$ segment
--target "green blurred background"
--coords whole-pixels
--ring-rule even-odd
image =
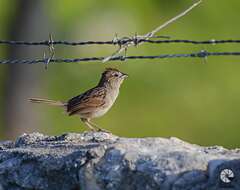
[[[1,139],[13,139],[21,133],[36,131],[51,135],[59,135],[66,132],[80,132],[87,130],[77,117],[69,117],[63,114],[63,110],[43,105],[29,104],[26,98],[37,97],[65,100],[83,92],[97,83],[101,73],[105,67],[115,67],[130,75],[122,86],[120,95],[111,110],[104,116],[95,120],[95,123],[117,135],[129,137],[141,137],[156,136],[167,137],[174,136],[190,142],[202,145],[220,145],[231,148],[240,146],[239,134],[240,130],[240,70],[239,57],[210,57],[206,61],[196,58],[188,58],[149,60],[134,60],[122,62],[109,62],[104,64],[100,62],[90,63],[57,64],[49,66],[48,70],[44,70],[44,65],[0,65],[0,98],[1,108],[0,113]],[[145,34],[160,24],[175,16],[195,2],[191,0],[120,0],[87,0],[83,1],[67,0],[35,0],[0,0],[0,39],[36,41],[48,39],[48,34],[52,33],[55,40],[81,41],[88,40],[111,40],[116,32],[120,36],[130,36],[136,33]],[[204,2],[190,13],[161,31],[158,35],[167,35],[174,39],[208,40],[213,39],[239,39],[240,26],[238,24],[240,1],[236,0],[226,1],[213,0]],[[163,44],[159,45],[145,44],[136,48],[129,48],[128,55],[156,55],[168,53],[185,53],[198,52],[203,49],[210,51],[238,51],[239,44],[206,45]],[[56,58],[72,58],[110,55],[117,47],[107,46],[79,46],[75,47],[55,46]],[[41,47],[6,46],[0,45],[0,59],[15,58],[43,58],[43,51],[47,52],[47,48]]]

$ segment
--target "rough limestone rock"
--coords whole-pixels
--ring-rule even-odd
[[[108,133],[99,132],[97,133],[89,132],[81,134],[70,133],[59,136],[47,136],[37,133],[29,134],[25,134],[19,137],[16,142],[6,141],[0,143],[0,190],[86,190],[175,190],[240,190],[240,149],[228,150],[218,146],[210,147],[203,147],[187,143],[176,138],[126,138],[118,137]]]

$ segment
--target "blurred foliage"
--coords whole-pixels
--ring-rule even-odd
[[[239,73],[240,67],[238,57],[212,57],[207,59],[207,63],[200,59],[135,60],[123,62],[115,62],[103,64],[98,62],[94,63],[66,64],[50,65],[48,71],[41,71],[43,83],[40,87],[42,93],[35,96],[64,100],[83,92],[96,84],[104,67],[115,67],[131,75],[122,87],[120,95],[112,109],[104,116],[95,120],[101,127],[111,131],[116,135],[132,137],[161,136],[165,137],[174,136],[193,143],[204,145],[212,145],[216,144],[228,147],[239,147],[240,119],[240,77]],[[132,35],[136,32],[143,35],[160,24],[181,12],[194,2],[190,0],[179,1],[175,0],[124,0],[120,1],[104,0],[92,0],[84,1],[64,0],[60,1],[54,0],[49,1],[45,0],[44,7],[50,21],[49,31],[53,34],[55,39],[70,40],[111,40],[116,32],[120,36]],[[172,24],[158,35],[168,35],[175,39],[192,39],[197,40],[220,39],[239,39],[240,26],[236,24],[239,16],[240,0],[223,1],[212,0],[205,1],[185,17]],[[42,105],[33,105],[32,111],[40,113],[43,127],[40,131],[49,134],[59,134],[65,132],[83,132],[86,128],[77,117],[67,117],[62,110]],[[238,51],[238,44],[209,46],[201,45],[167,44],[158,45],[146,44],[136,48],[132,47],[128,51],[128,55],[154,55],[168,53],[183,53],[199,51],[203,49],[210,51]],[[111,54],[116,49],[110,46],[65,47],[56,46],[56,57],[68,57],[102,56]],[[0,39],[8,39],[6,32],[14,12],[14,4],[6,0],[0,0],[0,22],[1,26]],[[4,96],[4,76],[5,66],[1,66],[0,71],[2,93]],[[1,47],[1,59],[6,54],[6,50]],[[1,97],[1,103],[5,100]]]

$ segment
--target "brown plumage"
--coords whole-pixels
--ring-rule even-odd
[[[29,98],[29,101],[33,103],[44,103],[49,105],[56,106],[65,107],[67,104],[61,101],[57,101],[45,99],[37,98]]]
[[[67,111],[70,116],[75,114],[78,112],[84,113],[88,113],[91,109],[94,109],[105,104],[105,99],[107,91],[106,90],[104,87],[96,87],[92,89],[91,89],[84,93],[69,100],[67,104]]]
[[[54,106],[62,107],[65,109],[69,116],[74,115],[79,115],[82,121],[92,130],[103,130],[89,120],[93,118],[99,117],[105,114],[111,107],[115,101],[119,93],[119,89],[123,81],[128,75],[123,73],[116,69],[112,68],[107,68],[102,74],[102,76],[97,86],[77,96],[72,98],[66,102],[50,100],[46,99],[34,98],[29,98],[30,102],[35,103],[43,103]]]

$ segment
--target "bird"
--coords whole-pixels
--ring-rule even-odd
[[[115,68],[106,68],[102,74],[100,80],[96,86],[79,95],[72,98],[67,101],[57,101],[48,99],[36,98],[29,98],[29,101],[33,103],[42,103],[63,108],[68,115],[71,116],[75,115],[80,117],[81,121],[92,131],[100,131],[109,132],[106,130],[101,128],[90,120],[94,118],[100,117],[107,113],[112,106],[116,100],[119,94],[120,87],[123,82],[128,76],[128,74],[122,72]]]

